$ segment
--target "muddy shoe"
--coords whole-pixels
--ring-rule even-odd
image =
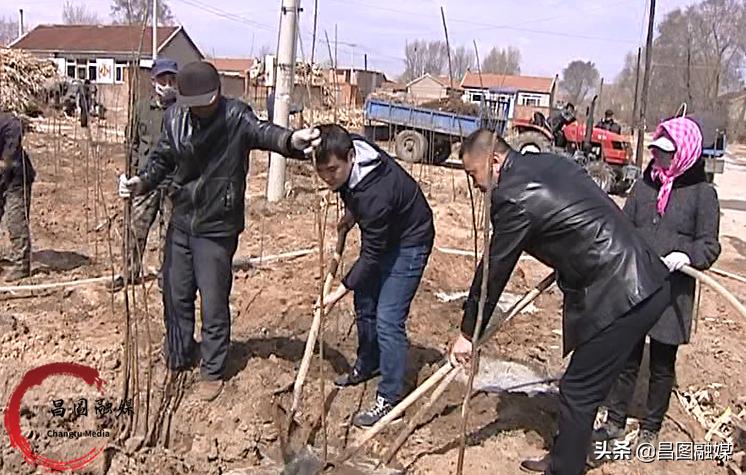
[[[520,464],[520,469],[525,472],[529,472],[542,473],[548,472],[550,465],[550,456],[551,455],[547,454],[540,459],[536,460],[526,459],[528,460],[523,460]]]
[[[121,276],[116,276],[110,284],[109,289],[111,293],[116,293],[124,289],[125,285],[125,279]],[[136,285],[141,284],[143,280],[140,278],[131,278],[127,283],[132,285]]]
[[[354,368],[350,373],[342,375],[335,379],[334,384],[338,387],[344,387],[357,385],[367,381],[380,375],[380,371],[376,370],[368,374],[364,375],[359,372],[356,368]]]
[[[190,371],[199,365],[201,358],[200,348],[198,344],[195,343],[187,361],[182,365],[170,364],[169,358],[170,359],[167,340],[164,340],[163,346],[161,348],[161,356],[165,365],[173,371]]]
[[[30,276],[30,270],[22,268],[11,268],[7,273],[3,275],[3,282],[15,282]]]
[[[200,380],[197,385],[197,389],[196,391],[197,395],[201,401],[208,402],[213,400],[217,398],[221,392],[224,384],[222,380]]]
[[[624,438],[625,436],[625,428],[616,424],[612,422],[607,421],[599,428],[594,430],[592,434],[592,442],[598,442]]]
[[[353,424],[357,427],[369,427],[373,425],[389,413],[393,409],[394,405],[379,395],[376,396],[376,405],[372,408],[366,411],[362,411],[355,415],[353,419]],[[402,419],[401,415],[391,421],[396,422]]]
[[[658,447],[658,433],[645,429],[641,429],[637,437],[636,443],[632,453],[637,453],[637,448],[642,445],[651,445],[657,449]]]

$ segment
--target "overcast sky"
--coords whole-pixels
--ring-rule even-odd
[[[418,39],[443,39],[443,32],[439,7],[444,5],[452,45],[472,45],[476,39],[480,55],[484,57],[492,46],[517,46],[522,54],[522,73],[530,75],[555,75],[570,61],[578,59],[594,61],[607,81],[611,82],[622,65],[625,52],[636,50],[645,37],[644,21],[647,0],[320,0],[316,58],[328,59],[328,51],[324,35],[325,30],[333,43],[335,23],[338,29],[340,67],[349,67],[353,60],[356,67],[363,67],[363,54],[367,52],[369,67],[382,70],[393,78],[403,70],[403,51],[406,42]],[[206,56],[252,56],[265,46],[275,50],[281,0],[168,0],[173,13]],[[17,8],[24,8],[27,28],[42,23],[60,23],[63,0],[21,0],[17,2],[1,2],[0,16],[17,15]],[[313,0],[303,0],[301,26],[303,52],[310,57],[313,20]],[[691,0],[658,0],[657,20],[673,9],[695,3]],[[86,5],[108,21],[110,0],[85,0]]]

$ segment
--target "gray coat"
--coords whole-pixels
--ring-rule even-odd
[[[688,255],[694,268],[701,270],[711,267],[720,254],[721,248],[719,241],[719,204],[715,188],[706,181],[703,160],[699,160],[693,167],[675,180],[664,215],[658,216],[656,205],[660,184],[652,178],[650,164],[641,179],[636,182],[624,207],[624,211],[651,246],[662,257],[674,251],[680,251]],[[690,340],[695,280],[679,271],[671,275],[672,302],[649,333],[652,338],[665,344],[678,345]]]

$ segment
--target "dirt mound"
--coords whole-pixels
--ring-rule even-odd
[[[475,116],[479,115],[479,106],[471,103],[466,103],[459,98],[461,97],[450,96],[449,97],[426,102],[420,105],[420,107],[446,112],[456,113],[463,115]]]

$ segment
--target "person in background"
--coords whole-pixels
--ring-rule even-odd
[[[160,140],[150,152],[145,166],[135,177],[119,176],[119,196],[126,199],[153,191],[169,176],[173,174],[169,195],[173,204],[172,216],[167,233],[163,274],[163,296],[166,331],[165,353],[167,366],[173,370],[188,370],[201,358],[201,377],[197,389],[198,397],[205,402],[215,399],[222,390],[231,330],[229,299],[232,286],[232,259],[237,248],[239,235],[245,229],[245,196],[248,168],[248,155],[253,149],[274,151],[289,157],[302,158],[318,143],[318,130],[308,129],[293,131],[257,119],[250,106],[239,100],[225,97],[221,94],[220,77],[214,66],[204,60],[186,64],[177,75],[178,104],[166,109]],[[194,338],[196,291],[201,296],[202,338],[199,348]]]
[[[555,270],[557,285],[564,294],[562,327],[563,357],[572,352],[570,362],[559,384],[559,425],[550,454],[539,461],[523,461],[522,469],[556,475],[578,475],[584,470],[597,410],[604,401],[623,368],[635,344],[653,327],[670,298],[669,271],[654,251],[636,232],[632,224],[612,200],[601,190],[578,164],[551,154],[533,154],[529,157],[514,151],[499,135],[494,141],[492,132],[481,129],[466,137],[461,148],[464,170],[491,199],[491,221],[493,229],[489,251],[476,270],[464,308],[460,334],[451,346],[450,359],[454,364],[470,364],[481,290],[484,262],[489,262],[487,292],[480,336],[484,334],[492,314],[516,264],[524,251]]]
[[[333,190],[339,193],[346,208],[344,220],[357,223],[361,231],[361,255],[337,288],[324,298],[327,314],[348,292],[353,291],[358,337],[357,360],[350,373],[340,376],[334,383],[340,387],[357,385],[381,374],[375,405],[353,416],[353,424],[360,427],[371,426],[387,414],[403,395],[408,345],[405,327],[411,304],[419,285],[433,245],[434,229],[432,212],[419,185],[397,162],[377,146],[335,124],[319,126],[321,141],[316,154],[316,170],[323,181]]]
[[[21,121],[10,113],[1,112],[0,120],[0,219],[4,218],[10,237],[11,244],[9,257],[10,265],[3,273],[2,277],[5,282],[14,282],[31,275],[31,244],[29,222],[30,207],[32,192],[32,187],[36,174],[29,158],[22,145],[23,129]]]
[[[675,365],[678,348],[690,340],[694,299],[695,279],[678,271],[686,264],[700,270],[711,267],[721,252],[719,240],[719,204],[715,188],[707,182],[702,153],[702,135],[697,123],[684,117],[664,121],[658,127],[649,148],[653,157],[644,172],[643,179],[636,182],[624,207],[624,211],[640,233],[663,259],[671,273],[671,298],[658,321],[648,333],[650,340],[650,371],[646,410],[640,425],[638,443],[652,443],[655,447],[662,423],[669,406],[670,395],[675,382]],[[599,441],[624,437],[628,406],[633,396],[645,342],[644,336],[637,343],[608,400],[608,415],[606,423],[594,432],[593,439]]]
[[[165,58],[157,58],[152,66],[151,73],[152,94],[148,99],[139,101],[136,106],[134,129],[132,133],[131,141],[136,170],[140,172],[146,168],[148,156],[160,137],[164,113],[176,100],[176,75],[178,71],[177,63],[173,60]],[[129,283],[137,283],[142,276],[142,264],[149,233],[159,215],[162,222],[167,224],[170,219],[171,203],[167,196],[167,189],[172,177],[167,177],[160,186],[143,195],[133,197],[132,205],[132,227],[133,241],[130,247],[129,266]],[[162,230],[159,236],[159,270],[162,263],[162,252],[165,247],[165,231],[161,225]],[[124,276],[120,275],[113,283],[113,291],[119,291],[125,286]],[[162,288],[162,277],[159,271],[158,284]]]
[[[618,134],[622,132],[621,125],[614,120],[614,113],[612,109],[607,109],[604,115],[604,119],[598,122],[595,127],[603,129]]]

